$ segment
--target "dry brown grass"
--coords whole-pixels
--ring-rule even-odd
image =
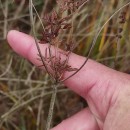
[[[32,29],[30,25],[30,20],[29,7],[28,2],[17,0],[0,0],[0,117],[1,129],[16,130],[43,130],[45,127],[50,101],[51,94],[53,93],[51,86],[53,85],[50,80],[49,76],[35,67],[27,61],[13,52],[8,45],[6,39],[7,32],[12,29],[15,29],[32,35]],[[100,62],[108,66],[124,72],[129,72],[130,70],[129,66],[130,62],[130,30],[129,32],[130,24],[130,10],[129,5],[117,13],[104,27],[96,41],[96,43],[92,51],[91,58]],[[74,33],[72,34],[76,42],[77,47],[74,52],[81,55],[87,56],[89,48],[92,42],[98,31],[114,12],[119,9],[128,2],[130,2],[129,0],[104,0],[104,3],[100,0],[93,0],[80,11],[75,18],[74,23]],[[83,99],[72,92],[62,85],[58,86],[58,93],[57,98],[55,103],[56,105],[54,111],[53,125],[55,125],[65,118],[69,116],[83,108],[86,104]],[[44,12],[50,12],[53,6],[56,10],[57,8],[53,0],[47,0],[44,3],[43,0],[34,0],[34,4],[40,16],[43,17]],[[40,38],[41,24],[35,13],[35,28],[36,36]],[[127,21],[122,25],[119,24],[119,16],[121,11],[125,11]],[[122,38],[117,40],[116,36],[120,27],[123,27]],[[68,37],[67,33],[63,34],[63,35]]]

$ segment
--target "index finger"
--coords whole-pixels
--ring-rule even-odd
[[[86,97],[86,95],[91,88],[97,84],[102,80],[103,81],[107,79],[110,74],[111,76],[112,70],[92,60],[88,60],[87,64],[82,68],[79,72],[69,79],[65,81],[65,84],[71,89],[77,93],[84,97]],[[7,38],[10,45],[13,49],[16,52],[29,60],[35,65],[37,66],[40,65],[40,61],[37,60],[37,56],[38,52],[36,47],[34,38],[23,33],[14,30],[9,32]],[[75,54],[71,54],[69,61],[69,65],[70,65],[74,68],[80,68],[80,66],[84,63],[85,59],[84,57]],[[46,45],[40,45],[41,51],[43,52],[43,56],[45,51]],[[65,78],[66,78],[71,74],[67,72],[66,72],[65,74]]]

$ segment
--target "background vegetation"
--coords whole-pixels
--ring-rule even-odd
[[[26,33],[32,35],[32,29],[30,24],[29,5],[29,0],[0,0],[0,130],[43,130],[45,127],[50,101],[51,94],[53,93],[51,86],[52,86],[50,79],[45,72],[41,72],[38,68],[34,66],[26,60],[14,53],[10,48],[7,43],[6,38],[7,32],[12,29],[15,29]],[[115,15],[112,18],[104,27],[100,34],[92,51],[91,58],[108,66],[117,70],[122,71],[128,73],[130,72],[130,38],[130,7],[126,6]],[[87,56],[90,46],[92,42],[98,31],[111,16],[115,12],[128,2],[130,2],[129,0],[91,0],[86,4],[78,14],[76,19],[74,22],[74,26],[75,30],[73,36],[76,42],[77,48],[73,51],[80,55]],[[87,105],[82,98],[78,96],[63,85],[58,86],[58,93],[54,112],[53,125],[57,124],[62,120],[72,115]],[[47,13],[51,12],[53,8],[57,9],[56,2],[53,0],[33,0],[35,6],[41,18]],[[37,33],[37,37],[41,38],[41,25],[36,15],[35,16],[35,28]],[[121,23],[120,15],[125,12],[125,22]],[[121,28],[124,31],[120,31]]]

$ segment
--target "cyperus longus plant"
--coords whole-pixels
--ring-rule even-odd
[[[56,1],[58,6],[59,6],[59,11],[54,10],[49,14],[44,14],[44,15],[42,19],[44,20],[42,21],[35,8],[33,4],[32,0],[30,0],[30,13],[32,25],[35,41],[38,51],[37,60],[41,60],[41,65],[39,65],[39,67],[43,67],[51,78],[53,82],[53,92],[50,104],[50,107],[46,126],[46,130],[50,130],[52,120],[54,105],[56,97],[57,89],[57,85],[62,82],[63,82],[71,77],[79,71],[82,67],[78,69],[79,68],[74,68],[69,65],[69,58],[71,54],[75,47],[75,41],[74,41],[72,36],[67,37],[67,38],[62,36],[63,33],[73,33],[73,21],[75,17],[75,16],[84,4],[88,2],[88,0],[62,0],[58,0]],[[43,28],[41,40],[38,42],[35,34],[33,14],[33,7],[35,11],[41,22]],[[68,77],[64,78],[65,71],[66,72],[74,72]],[[46,51],[42,52],[41,51],[39,45],[39,44],[43,45]],[[44,26],[43,24],[44,21]]]
[[[52,13],[48,14],[44,14],[43,18],[43,22],[42,21],[41,18],[40,18],[43,29],[42,33],[42,37],[39,43],[38,40],[37,42],[35,35],[34,22],[33,15],[33,11],[32,6],[36,12],[32,0],[30,0],[30,6],[31,4],[30,10],[30,14],[33,27],[33,30],[37,48],[39,53],[37,56],[37,60],[41,60],[41,65],[38,66],[40,67],[44,67],[44,68],[50,76],[51,77],[54,84],[53,88],[54,90],[51,101],[50,106],[47,123],[46,128],[46,130],[49,130],[51,126],[51,122],[53,113],[54,105],[56,97],[57,89],[57,84],[60,83],[65,82],[63,81],[67,80],[80,71],[85,64],[86,64],[94,46],[96,43],[98,37],[107,23],[122,9],[130,4],[130,2],[129,2],[116,11],[111,16],[102,26],[97,32],[95,37],[94,38],[87,55],[86,59],[82,65],[78,68],[73,68],[73,67],[69,65],[69,59],[72,52],[76,46],[75,42],[72,36],[71,35],[67,37],[67,38],[61,35],[65,33],[72,34],[74,29],[73,24],[74,20],[76,16],[75,16],[84,4],[88,2],[88,0],[57,0],[57,3],[59,7],[59,11],[53,10]],[[45,52],[41,52],[39,45],[39,44],[43,45],[45,49]],[[71,75],[69,76],[64,78],[64,74],[67,72],[73,72],[69,74]],[[38,17],[40,16],[37,13]],[[44,21],[44,27],[43,24]]]
[[[86,2],[88,1],[84,0],[77,1],[71,0],[66,0],[60,1],[62,0],[58,0],[56,1],[59,7],[59,14],[57,11],[53,10],[52,13],[48,14],[46,14],[43,16],[43,20],[46,26],[45,26],[43,31],[42,32],[42,37],[39,43],[44,45],[47,44],[43,55],[38,54],[38,58],[37,59],[41,61],[42,65],[39,67],[42,67],[43,66],[51,77],[52,78],[55,85],[53,87],[54,91],[52,96],[52,100],[51,100],[49,112],[48,117],[46,128],[46,130],[48,130],[50,129],[53,112],[54,104],[56,96],[57,90],[57,84],[66,80],[65,78],[64,80],[64,73],[67,72],[75,72],[79,69],[77,68],[72,68],[69,64],[69,58],[72,52],[75,47],[75,42],[74,42],[72,37],[68,38],[64,37],[61,37],[62,33],[68,32],[73,32],[72,22],[73,18],[73,16],[79,8],[82,5]],[[62,15],[65,13],[67,13],[66,17]]]

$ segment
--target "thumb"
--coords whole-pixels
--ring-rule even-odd
[[[71,117],[70,118],[63,121],[57,126],[50,130],[99,130],[98,124],[97,123],[89,109],[85,109],[75,115]]]

